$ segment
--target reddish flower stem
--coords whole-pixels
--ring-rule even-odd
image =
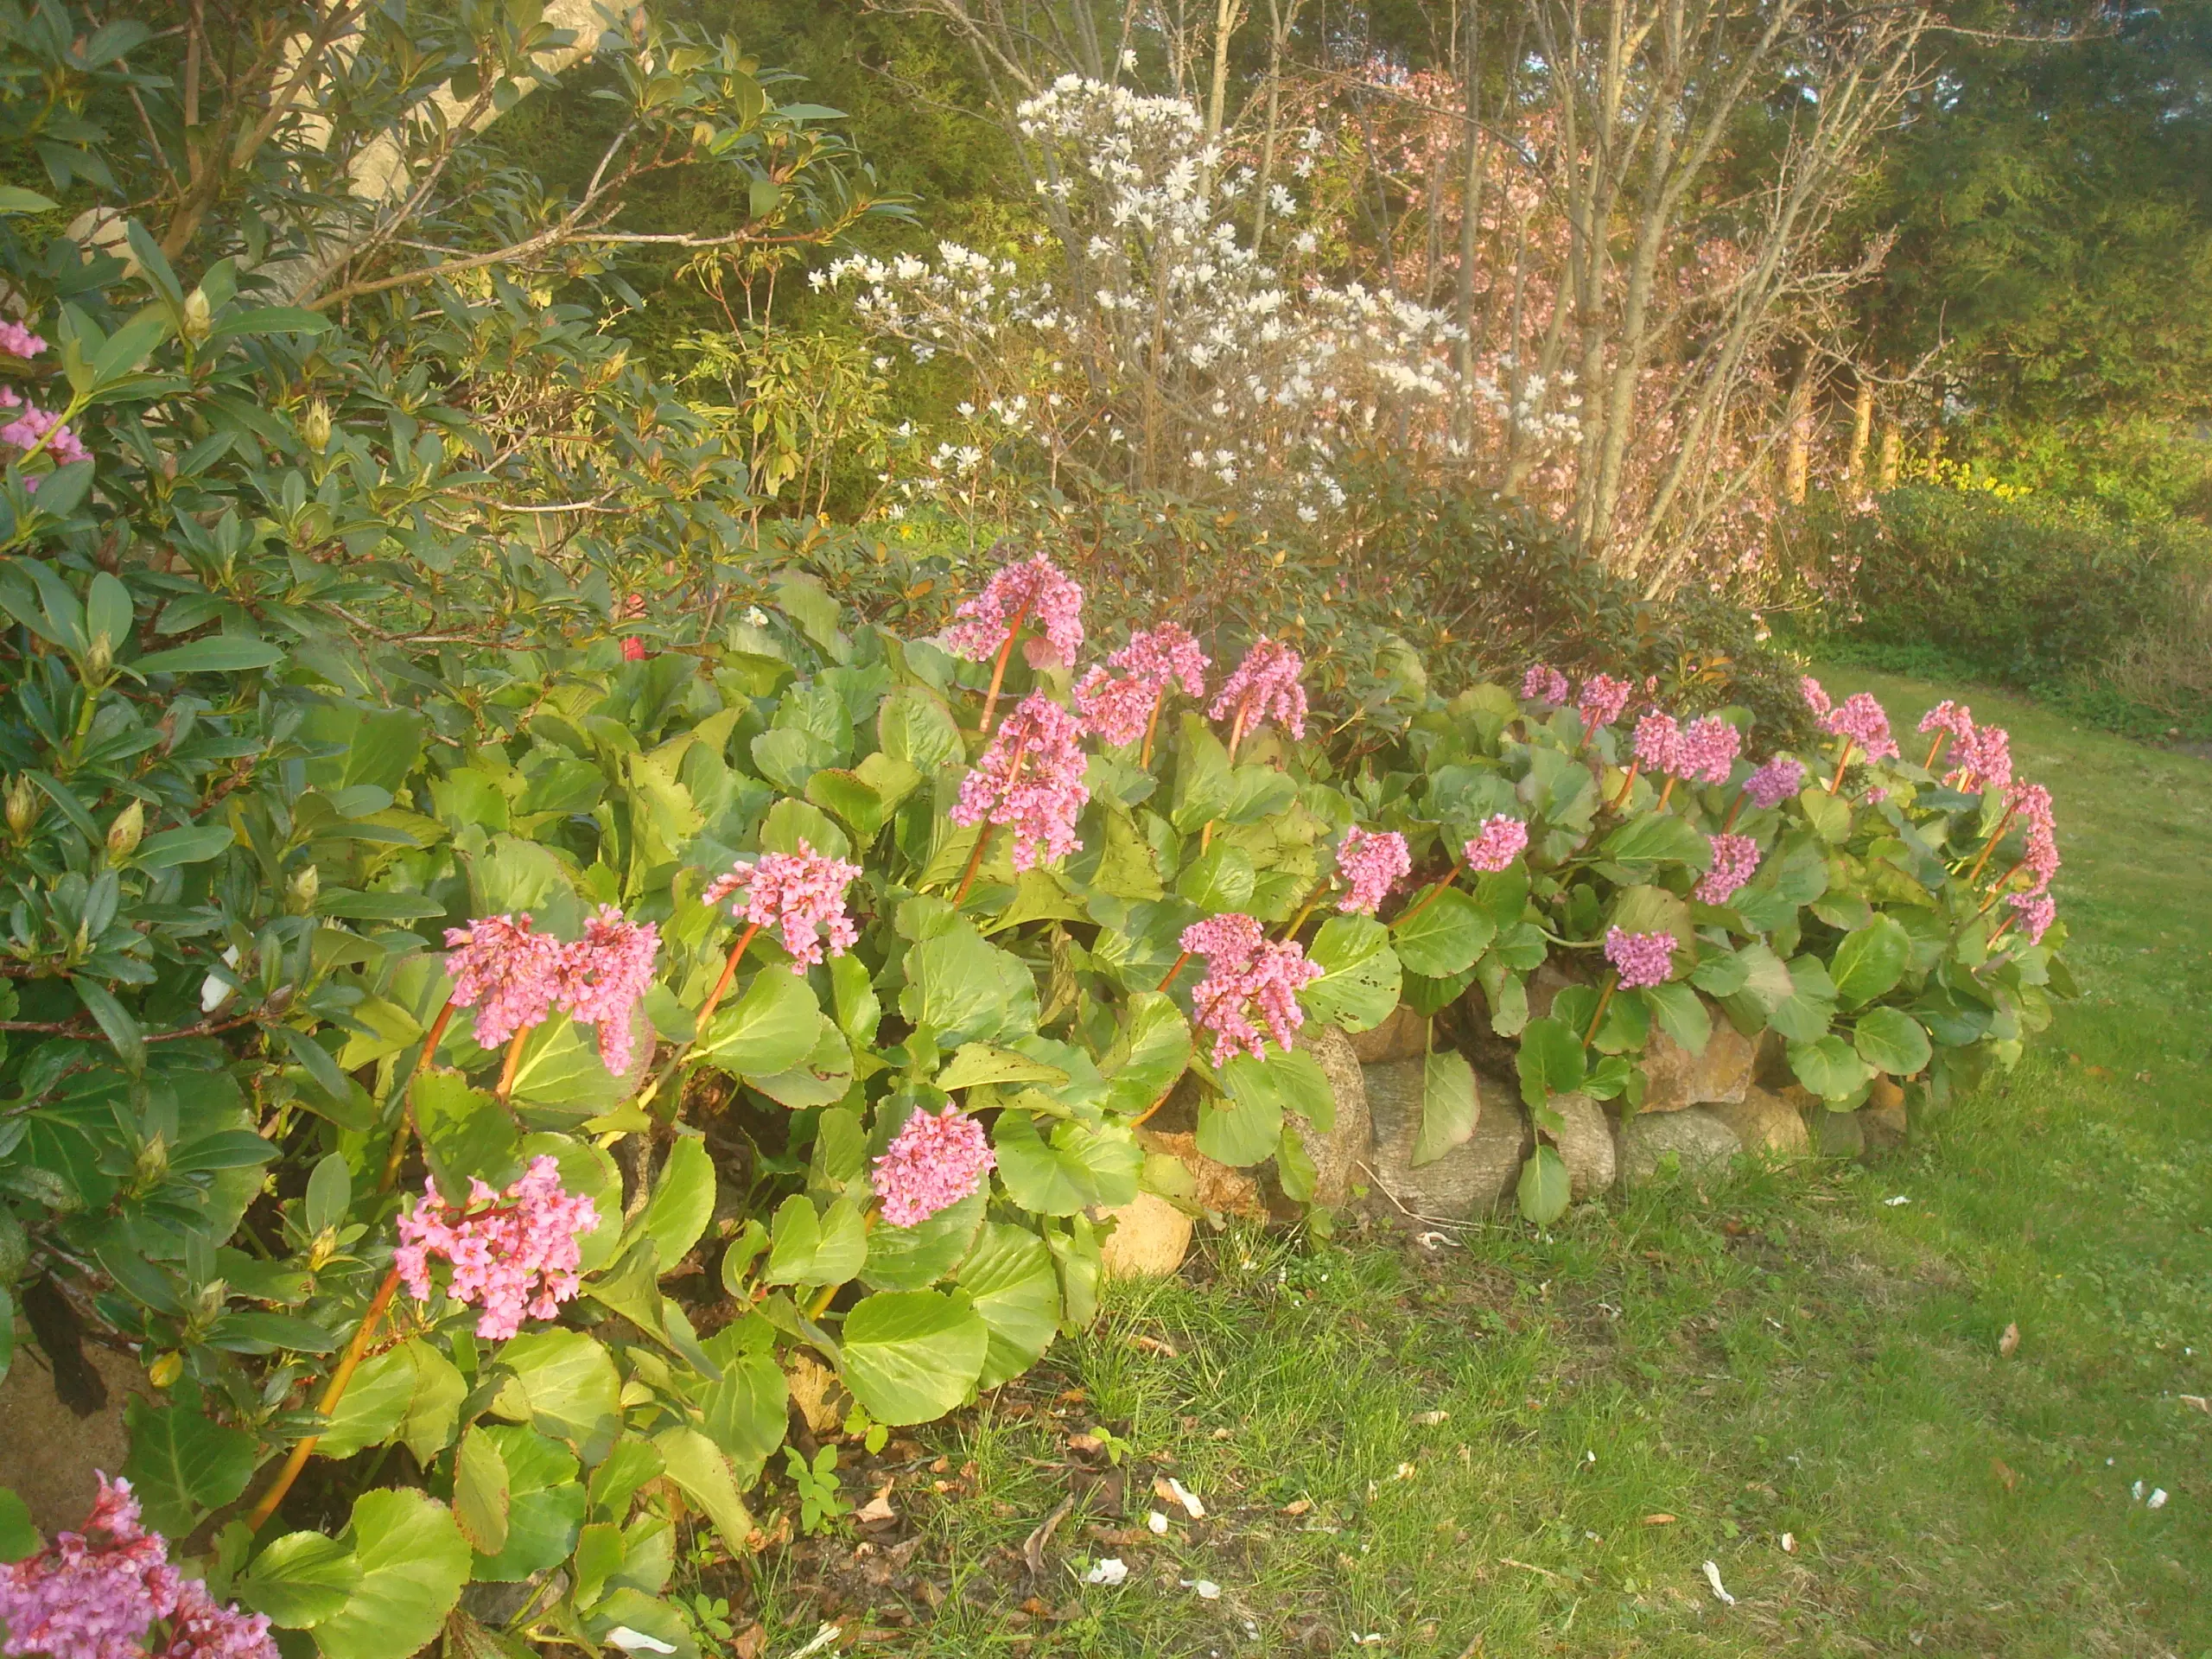
[[[1977,912],[1977,916],[1986,913],[2004,894],[2010,881],[2025,865],[2026,860],[2023,858],[2008,869],[1992,887],[1985,901]]]
[[[1157,726],[1167,695],[1166,689],[1163,688],[1148,718],[1140,755],[1140,770],[1148,770],[1153,752]]]
[[[1618,983],[1618,974],[1616,970],[1609,973],[1588,1027],[1582,1039],[1585,1048],[1592,1043]]]
[[[1166,993],[1176,980],[1183,968],[1190,959],[1192,953],[1186,950],[1182,952],[1160,982],[1157,988],[1160,993]]]
[[[1009,624],[1007,636],[997,654],[981,721],[981,734],[988,738],[994,730],[994,715],[1008,660],[1018,634],[1028,614],[1034,598],[1024,600]]]
[[[1668,804],[1677,779],[1670,775],[1667,779],[1662,788],[1655,810],[1664,810]]]
[[[1748,790],[1739,791],[1726,818],[1720,833],[1726,834],[1732,830],[1749,798]]]
[[[1843,745],[1835,772],[1827,791],[1830,796],[1836,795],[1843,780],[1856,741],[1847,734],[1843,741]]]
[[[337,1369],[334,1371],[317,1405],[317,1412],[327,1419],[336,1409],[366,1351],[376,1329],[398,1288],[401,1274],[395,1265],[377,1289]],[[249,1534],[257,1533],[275,1512],[304,1467],[321,1436],[310,1436],[296,1443],[282,1470],[246,1519]]]
[[[531,1027],[526,1027],[516,1031],[509,1043],[503,1064],[501,1074],[494,1090],[494,1098],[503,1107],[507,1106],[519,1066],[523,1046]]]
[[[1464,867],[1456,861],[1445,876],[1437,882],[1415,903],[1398,916],[1390,925],[1394,927],[1402,926],[1417,917],[1440,899],[1443,893],[1452,887]]]
[[[956,910],[963,904],[978,873],[988,848],[994,823],[987,818],[980,827],[976,845],[952,899]]]
[[[1939,753],[1949,734],[1948,731],[1938,729],[1923,766],[1923,770],[1933,772]]]
[[[409,1141],[414,1127],[411,1100],[404,1088],[401,1097],[401,1120],[395,1131],[378,1189],[379,1192],[390,1192],[397,1184]],[[455,1007],[449,997],[441,1008],[428,1032],[416,1064],[417,1069],[432,1062]]]
[[[1632,759],[1618,792],[1608,805],[1608,811],[1618,811],[1629,797],[1640,769],[1640,759]]]
[[[1974,886],[1996,847],[2003,838],[2017,810],[2017,807],[2008,808],[1989,838],[1981,853],[1964,879],[1969,888]]]
[[[728,955],[721,975],[702,1007],[695,1027],[695,1042],[704,1036],[709,1020],[732,983],[742,956],[760,929],[760,924],[749,924],[741,935]]]

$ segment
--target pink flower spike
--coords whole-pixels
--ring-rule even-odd
[[[1355,825],[1347,829],[1337,851],[1338,871],[1349,890],[1337,906],[1341,912],[1374,915],[1383,899],[1411,870],[1409,849],[1403,836],[1395,832],[1369,832]]]
[[[517,1033],[537,1027],[549,1017],[562,995],[566,947],[551,935],[535,931],[527,912],[518,919],[508,915],[478,918],[468,928],[447,930],[447,969],[454,982],[451,999],[455,1007],[475,1008],[474,1036],[480,1047],[493,1050],[505,1045]]]
[[[1028,560],[1005,565],[990,579],[982,593],[957,607],[955,625],[942,636],[946,650],[969,661],[991,661],[1007,644],[1020,620],[1033,619],[1041,627],[1050,652],[1032,653],[1035,667],[1064,666],[1072,663],[1083,646],[1084,633],[1081,620],[1083,589],[1041,552]],[[1035,661],[1041,653],[1054,660]]]
[[[1526,823],[1502,814],[1491,817],[1481,824],[1477,836],[1465,843],[1462,854],[1469,868],[1480,873],[1495,873],[1509,868],[1525,850],[1529,838]]]
[[[1192,993],[1197,1024],[1216,1034],[1211,1061],[1218,1066],[1239,1052],[1261,1058],[1268,1034],[1282,1047],[1288,1048],[1306,1016],[1296,1001],[1297,991],[1325,971],[1320,965],[1306,959],[1302,948],[1294,941],[1268,942],[1259,921],[1250,916],[1228,912],[1188,926],[1179,938],[1182,950],[1206,957],[1208,972]],[[1264,1036],[1252,1018],[1255,1010],[1268,1029]]]
[[[2014,918],[2024,933],[2031,948],[2037,946],[2056,918],[2056,900],[2046,892],[2011,894],[2007,901],[2014,912]]]
[[[1947,776],[1946,782],[1955,788],[1976,792],[2008,789],[2012,780],[2012,766],[2007,730],[1999,726],[1980,727],[1954,749],[1951,758],[1957,763],[1955,770]]]
[[[1566,677],[1558,671],[1539,661],[1531,664],[1525,672],[1521,690],[1521,696],[1523,701],[1548,702],[1556,706],[1565,706],[1569,696],[1569,686]]]
[[[894,1227],[912,1227],[974,1193],[996,1163],[982,1124],[949,1103],[940,1115],[918,1109],[906,1121],[873,1166],[872,1184],[879,1198],[883,1222]]]
[[[1818,722],[1823,730],[1854,742],[1868,762],[1899,758],[1900,751],[1891,734],[1886,712],[1871,693],[1854,693],[1842,703],[1821,714]]]
[[[958,825],[1002,824],[1013,829],[1012,860],[1016,871],[1026,871],[1041,861],[1057,860],[1083,845],[1075,834],[1075,821],[1090,798],[1084,779],[1088,762],[1080,747],[1083,727],[1076,716],[1041,693],[1033,693],[1001,722],[988,749],[961,784],[958,799],[948,816]]]
[[[1724,905],[1755,874],[1762,858],[1756,839],[1748,836],[1721,834],[1709,836],[1713,856],[1712,867],[1693,890],[1693,896],[1698,902],[1716,906]]]
[[[1302,658],[1294,650],[1263,636],[1257,639],[1220,690],[1208,714],[1213,721],[1234,717],[1237,728],[1245,732],[1270,719],[1283,727],[1294,739],[1303,740],[1308,700],[1300,680],[1303,667]]]
[[[1676,943],[1673,935],[1666,932],[1632,933],[1616,926],[1608,929],[1603,951],[1617,971],[1621,989],[1635,989],[1662,982],[1672,976],[1672,957]]]
[[[1939,702],[1924,715],[1916,729],[1923,734],[1941,731],[1948,734],[1956,741],[1961,744],[1970,742],[1976,728],[1968,706],[1947,699]]]
[[[524,1317],[550,1319],[580,1289],[578,1237],[594,1230],[601,1220],[591,1198],[563,1191],[557,1163],[550,1155],[540,1155],[519,1179],[499,1193],[480,1179],[474,1180],[468,1204],[457,1207],[444,1204],[432,1181],[422,1199],[399,1215],[394,1265],[413,1297],[427,1302],[432,1294],[431,1258],[442,1258],[452,1266],[445,1293],[454,1300],[480,1308],[475,1334],[494,1341],[515,1336]]]
[[[1655,710],[1641,716],[1635,728],[1633,747],[1636,761],[1646,770],[1672,775],[1679,767],[1681,753],[1681,733],[1674,717]]]
[[[1075,706],[1088,728],[1111,745],[1126,745],[1141,741],[1168,690],[1179,683],[1191,697],[1203,697],[1208,659],[1193,637],[1175,623],[1164,623],[1155,629],[1134,634],[1128,645],[1108,658],[1108,667],[1093,667],[1076,690]],[[1123,671],[1118,678],[1109,669]]]
[[[702,901],[713,907],[742,893],[743,902],[732,905],[733,914],[753,926],[774,930],[791,958],[791,973],[803,977],[808,968],[824,960],[824,940],[830,956],[842,956],[856,943],[859,935],[846,909],[846,889],[863,873],[859,866],[814,852],[803,837],[793,854],[767,853],[753,862],[741,861],[708,884]]]
[[[0,1652],[62,1659],[278,1659],[266,1617],[216,1605],[200,1581],[187,1579],[168,1561],[167,1540],[143,1528],[139,1507],[127,1483],[101,1474],[98,1495],[83,1533],[61,1531],[39,1553],[0,1567],[0,1619],[8,1633]]]
[[[1762,809],[1770,809],[1799,792],[1808,772],[1803,763],[1791,755],[1777,754],[1745,779],[1745,791],[1755,805]]]
[[[1677,751],[1678,775],[1686,781],[1719,785],[1726,782],[1741,748],[1741,734],[1732,724],[1715,715],[1693,721],[1684,730]]]
[[[36,358],[48,349],[48,343],[21,323],[7,321],[0,322],[0,353],[26,360]]]
[[[1804,701],[1815,716],[1826,716],[1830,711],[1832,706],[1830,699],[1819,682],[1810,676],[1801,677],[1800,690]]]
[[[1631,682],[1600,673],[1592,676],[1582,683],[1579,697],[1579,709],[1586,728],[1594,730],[1597,727],[1611,724],[1621,717],[1634,689]]]
[[[652,984],[659,941],[654,924],[633,925],[614,906],[604,906],[587,923],[584,939],[565,949],[556,1001],[577,1020],[595,1025],[601,1057],[608,1072],[620,1077],[629,1071],[633,1052],[633,1015],[637,1005]]]

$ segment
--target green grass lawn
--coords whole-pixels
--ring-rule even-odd
[[[1377,1230],[1328,1244],[1255,1232],[1216,1237],[1175,1281],[1118,1288],[1100,1325],[1022,1382],[847,1478],[853,1502],[890,1474],[895,1523],[843,1529],[762,1557],[749,1589],[779,1656],[835,1617],[849,1651],[923,1655],[1617,1654],[2212,1655],[2212,1414],[2182,1396],[2212,1396],[2212,766],[2102,736],[1997,697],[1974,697],[1977,715],[2011,725],[2020,767],[2056,796],[2067,866],[2058,887],[2083,995],[2021,1065],[1917,1128],[1914,1147],[1877,1166],[1749,1173],[1576,1211],[1547,1236],[1504,1222],[1439,1246]],[[1903,729],[1938,695],[1926,683],[1853,672],[1831,683],[1878,691]],[[1164,1472],[1201,1497],[1203,1521],[1152,1495]],[[1071,1496],[1076,1500],[1028,1572],[1022,1544]],[[1081,1569],[1109,1555],[1130,1569],[1118,1588],[1082,1584]],[[1128,1448],[1119,1470],[1074,1437],[1103,1427]],[[1709,1560],[1735,1603],[1723,1604],[1701,1570]],[[1146,1529],[1148,1509],[1172,1514],[1164,1538]]]

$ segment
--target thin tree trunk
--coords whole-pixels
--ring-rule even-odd
[[[1863,481],[1874,410],[1874,387],[1872,377],[1862,370],[1858,375],[1853,405],[1852,433],[1845,477],[1855,487]]]

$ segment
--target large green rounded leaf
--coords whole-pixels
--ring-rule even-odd
[[[1060,1319],[1061,1303],[1058,1277],[1050,1251],[1038,1236],[1020,1226],[992,1222],[960,1272],[959,1281],[989,1329],[989,1342],[977,1386],[990,1389],[1027,1370],[1049,1348]]]
[[[1135,1198],[1143,1155],[1128,1128],[1119,1125],[1094,1127],[1073,1121],[1054,1122],[1047,1134],[1031,1113],[1011,1109],[1001,1112],[992,1134],[999,1175],[1009,1197],[1023,1209],[1040,1215],[1067,1216],[1094,1205],[1116,1207]]]
[[[367,1491],[354,1502],[350,1525],[343,1539],[360,1569],[360,1580],[341,1610],[313,1628],[314,1639],[325,1659],[406,1659],[433,1639],[469,1577],[470,1551],[448,1510],[418,1491],[393,1489]]]
[[[1456,887],[1445,888],[1433,901],[1420,903],[1391,929],[1391,944],[1405,970],[1432,978],[1447,978],[1467,970],[1496,936],[1496,924],[1471,895]]]
[[[571,1445],[588,1465],[596,1463],[619,1434],[620,1379],[603,1344],[578,1331],[551,1329],[521,1334],[506,1341],[499,1350],[495,1358],[514,1373],[493,1400],[493,1411],[511,1421],[530,1422],[540,1432]]]
[[[1547,1016],[1529,1020],[1523,1029],[1516,1063],[1524,1103],[1532,1109],[1542,1108],[1552,1096],[1580,1090],[1584,1080],[1586,1060],[1581,1033],[1555,1017]]]
[[[1933,1054],[1928,1033],[1911,1015],[1896,1007],[1870,1009],[1858,1021],[1853,1033],[1853,1043],[1859,1056],[1878,1070],[1898,1077],[1910,1077],[1926,1068]]]
[[[734,1554],[744,1550],[754,1524],[740,1495],[728,1460],[715,1443],[696,1428],[682,1426],[664,1429],[652,1443],[664,1459],[668,1477],[713,1520],[727,1547]]]
[[[1518,1205],[1523,1217],[1537,1225],[1548,1225],[1565,1212],[1571,1199],[1571,1175],[1560,1153],[1549,1144],[1540,1144],[1524,1165],[1516,1190]]]
[[[1169,997],[1153,990],[1133,994],[1123,1010],[1115,1040],[1100,1067],[1109,1085],[1106,1103],[1109,1110],[1124,1115],[1141,1114],[1162,1098],[1185,1073],[1193,1046],[1188,1021]]]
[[[746,1321],[741,1319],[715,1336],[704,1346],[722,1370],[722,1379],[709,1386],[700,1402],[700,1427],[729,1459],[741,1484],[751,1485],[769,1456],[782,1444],[785,1433],[790,1401],[785,1378],[770,1347],[744,1347]]]
[[[376,1356],[360,1365],[331,1415],[330,1424],[318,1440],[318,1454],[333,1459],[346,1458],[369,1446],[381,1443],[398,1433],[416,1389],[417,1372],[414,1356],[404,1344]]]
[[[1324,969],[1324,974],[1300,991],[1300,1003],[1309,1015],[1354,1033],[1370,1029],[1389,1015],[1400,1001],[1402,967],[1382,925],[1364,916],[1332,916],[1318,931],[1307,957]]]
[[[130,1481],[150,1525],[175,1538],[188,1535],[208,1512],[239,1497],[251,1475],[255,1463],[252,1435],[214,1422],[199,1411],[181,1404],[157,1407],[134,1396],[124,1408],[130,1448],[120,1472]]]
[[[1039,1012],[1034,980],[1029,969],[1017,957],[985,942],[969,925],[959,922],[913,944],[905,958],[908,983],[901,994],[900,1009],[911,1022],[932,1027],[941,1048],[967,1042],[1028,1034],[1035,1028]]]
[[[987,1182],[969,1196],[928,1217],[916,1227],[902,1228],[879,1222],[868,1235],[866,1262],[860,1275],[862,1283],[876,1290],[913,1290],[925,1288],[948,1274],[968,1255],[983,1220],[988,1201]]]
[[[822,1020],[818,1004],[806,980],[779,964],[760,968],[742,995],[717,1012],[696,1052],[715,1067],[738,1076],[766,1076],[785,1071],[805,1059],[815,1046]]]
[[[1255,887],[1255,870],[1249,853],[1223,840],[1192,861],[1176,878],[1177,893],[1202,911],[1213,914],[1246,910]]]
[[[1220,1068],[1225,1098],[1200,1105],[1197,1136],[1199,1149],[1208,1156],[1234,1166],[1249,1166],[1274,1154],[1281,1137],[1286,1112],[1295,1111],[1324,1133],[1334,1125],[1334,1096],[1325,1075],[1309,1052],[1268,1047],[1260,1058],[1239,1053]]]
[[[495,1447],[505,1472],[507,1493],[505,1534],[497,1549],[475,1554],[472,1577],[483,1581],[517,1582],[564,1560],[574,1548],[587,1506],[586,1488],[577,1480],[577,1460],[566,1448],[524,1426],[493,1426],[477,1430]]]
[[[704,1231],[715,1204],[716,1180],[713,1162],[702,1140],[687,1136],[674,1142],[639,1224],[657,1246],[659,1262],[671,1270],[680,1262]]]
[[[1811,1043],[1790,1043],[1786,1052],[1795,1074],[1807,1089],[1829,1101],[1847,1101],[1865,1087],[1871,1078],[1868,1066],[1838,1034],[1829,1033]]]
[[[363,1573],[352,1551],[334,1539],[317,1532],[296,1532],[275,1539],[232,1583],[233,1592],[246,1608],[268,1615],[273,1624],[286,1629],[309,1629],[341,1611],[359,1586]]]
[[[1847,936],[1838,947],[1828,968],[1838,1001],[1847,1007],[1866,1003],[1892,989],[1903,976],[1910,956],[1910,937],[1902,925],[1891,917],[1883,915]]]
[[[842,1378],[850,1391],[876,1421],[896,1427],[927,1422],[957,1407],[976,1386],[989,1346],[989,1328],[967,1299],[928,1291],[878,1293],[863,1299],[845,1319],[842,1337]]]
[[[1409,1163],[1415,1168],[1433,1162],[1472,1136],[1478,1119],[1479,1099],[1477,1079],[1471,1064],[1457,1050],[1440,1049],[1427,1054],[1425,1065],[1422,1120]]]

